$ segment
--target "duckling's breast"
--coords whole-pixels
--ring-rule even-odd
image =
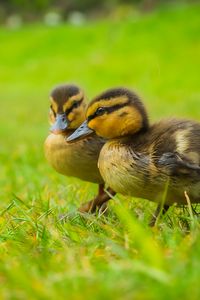
[[[135,152],[128,146],[117,141],[113,140],[106,143],[103,147],[101,151],[98,163],[99,168],[101,174],[105,181],[111,188],[120,193],[126,195],[131,195],[136,197],[149,198],[150,194],[152,194],[152,187],[148,186],[149,178],[149,159],[147,155],[143,155]]]
[[[98,169],[97,164],[99,153],[103,145],[103,141],[99,138],[95,136],[89,137],[78,141],[73,143],[66,142],[66,136],[60,135],[50,134],[47,138],[44,145],[45,155],[47,160],[52,167],[58,172],[64,175],[69,176],[77,177],[85,181],[97,183],[102,183],[103,181]]]

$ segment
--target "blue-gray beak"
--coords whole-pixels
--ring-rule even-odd
[[[55,123],[51,126],[50,131],[55,134],[59,134],[65,132],[66,128],[67,129],[69,125],[69,123],[67,119],[65,114],[57,114],[56,118]]]
[[[67,141],[67,142],[75,140],[81,137],[87,136],[88,135],[94,132],[94,131],[87,126],[87,120],[83,122],[81,126],[77,129],[76,128],[75,132],[66,139]]]

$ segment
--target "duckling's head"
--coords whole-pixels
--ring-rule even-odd
[[[132,135],[137,133],[146,131],[149,127],[147,114],[142,102],[138,96],[133,92],[128,89],[122,88],[116,88],[105,91],[101,94],[91,101],[87,109],[86,116],[86,120],[83,124],[81,128],[77,129],[71,137],[67,140],[72,140],[77,138],[81,136],[84,136],[94,131],[96,132],[96,134],[104,138],[109,139]]]
[[[85,118],[85,108],[86,110],[85,97],[83,91],[75,85],[70,85],[64,84],[66,85],[60,85],[53,89],[50,95],[50,110],[49,117],[51,126],[50,131],[55,134],[65,134],[65,132],[69,130],[78,128]]]

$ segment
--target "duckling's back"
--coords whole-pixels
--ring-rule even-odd
[[[199,166],[200,164],[200,123],[188,120],[183,120],[171,119],[169,120],[164,120],[158,123],[153,125],[150,129],[148,135],[146,135],[147,141],[147,145],[150,145],[149,151],[153,158],[156,165],[160,162],[164,162],[166,155],[166,153],[173,153],[178,155],[186,161],[191,164]]]

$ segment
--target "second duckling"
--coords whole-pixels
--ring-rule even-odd
[[[51,102],[49,116],[51,126],[50,130],[51,132],[48,136],[45,142],[45,155],[49,163],[55,170],[63,175],[77,177],[83,180],[99,184],[99,194],[92,200],[80,207],[79,211],[84,212],[93,212],[110,198],[104,190],[104,181],[101,176],[98,169],[97,164],[100,150],[104,144],[104,140],[94,134],[81,140],[73,144],[67,142],[66,139],[85,119],[85,111],[86,107],[85,96],[82,90],[75,85],[64,84],[58,86],[51,91],[50,102]],[[108,189],[111,194],[115,193],[109,189]]]

